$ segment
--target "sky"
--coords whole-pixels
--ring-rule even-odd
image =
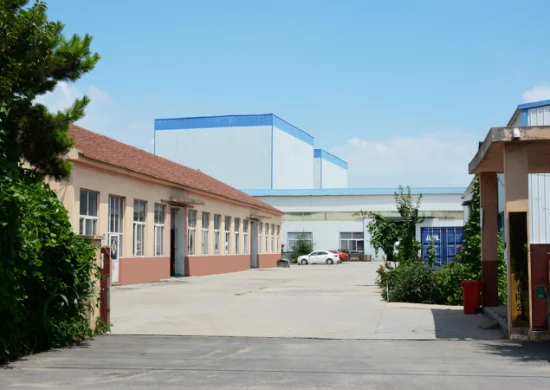
[[[506,125],[518,104],[550,98],[550,47],[546,44],[550,1],[526,0],[520,7],[518,1],[500,0],[416,0],[373,1],[369,0],[166,0],[154,2],[142,0],[48,0],[49,19],[63,21],[67,35],[88,33],[94,37],[92,48],[103,57],[96,68],[74,84],[60,84],[54,92],[37,99],[53,109],[66,108],[74,98],[86,94],[92,99],[81,126],[153,152],[154,118],[242,114],[273,113],[315,137],[315,147],[325,149],[349,162],[349,187],[441,186],[467,186],[470,180],[466,166],[491,127]]]

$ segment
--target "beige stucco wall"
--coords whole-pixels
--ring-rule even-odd
[[[252,215],[269,215],[265,211],[252,208],[244,205],[210,197],[203,194],[185,190],[161,181],[121,170],[115,167],[105,166],[84,160],[83,162],[75,161],[70,180],[60,183],[50,182],[50,187],[56,192],[68,211],[74,231],[78,233],[79,228],[80,190],[84,189],[99,192],[98,219],[98,235],[108,237],[108,221],[109,195],[124,197],[124,204],[122,252],[121,258],[133,257],[133,204],[135,199],[147,202],[145,247],[144,257],[154,257],[154,205],[164,199],[177,198],[191,198],[204,201],[205,205],[196,205],[193,210],[197,210],[196,239],[196,247],[195,256],[202,256],[202,211],[210,213],[208,252],[205,256],[214,256],[214,213],[222,216],[220,231],[220,255],[224,256],[224,243],[225,237],[224,220],[225,216],[231,216],[231,227],[229,251],[229,255],[235,255],[234,218],[241,218],[239,243],[240,249],[239,254],[244,254],[243,220]],[[165,205],[166,216],[165,221],[164,248],[164,257],[170,256],[170,207]],[[271,219],[267,219],[263,221],[276,226],[281,224],[281,216],[271,215]],[[249,225],[248,254],[250,254],[250,227]],[[261,253],[279,253],[275,247],[273,251]]]

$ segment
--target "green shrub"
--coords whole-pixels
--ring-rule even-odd
[[[313,244],[312,242],[307,235],[306,235],[302,233],[300,234],[299,234],[296,240],[292,246],[291,249],[296,257],[309,254],[309,253],[313,252]]]
[[[465,264],[453,262],[435,271],[435,279],[444,304],[453,305],[463,305],[463,295],[462,288],[460,285],[461,282],[467,280],[480,280],[480,274],[478,269],[469,264]]]
[[[435,281],[435,271],[429,266],[421,262],[413,262],[402,264],[386,272],[389,291],[389,298],[388,291],[384,290],[383,295],[384,299],[394,302],[406,302],[415,303],[436,304],[441,302],[442,300],[439,290]]]
[[[96,252],[93,246],[73,233],[67,211],[47,185],[21,170],[2,163],[0,158],[0,364],[26,354],[69,345],[92,335],[87,316],[87,304],[95,294],[93,277],[99,277],[99,270],[92,258]]]

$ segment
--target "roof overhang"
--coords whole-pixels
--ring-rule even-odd
[[[181,207],[179,208],[188,207],[193,208],[194,205],[204,205],[205,203],[204,201],[198,200],[191,198],[176,198],[172,197],[168,200],[166,200],[162,199],[162,202],[169,205],[173,207]]]
[[[520,145],[528,151],[528,167],[529,173],[546,173],[550,172],[550,126],[531,126],[529,127],[499,127],[491,128],[485,139],[480,145],[476,154],[469,164],[469,174],[475,174],[489,172],[504,173],[504,150],[506,144],[513,144]],[[514,139],[514,130],[519,131],[519,139]]]

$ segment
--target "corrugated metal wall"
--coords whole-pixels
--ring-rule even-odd
[[[530,242],[538,244],[543,243],[550,243],[550,174],[534,174],[529,175],[530,207],[531,231],[530,234]]]
[[[550,243],[550,173],[548,174],[529,174],[529,192],[531,229],[530,234],[530,243]],[[528,126],[550,126],[550,106],[544,106],[528,109]]]

